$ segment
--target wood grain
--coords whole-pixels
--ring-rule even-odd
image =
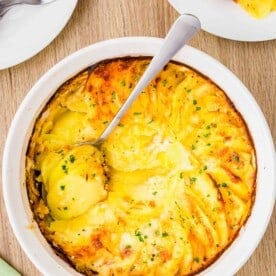
[[[71,53],[79,49],[95,42],[107,39],[125,36],[149,36],[164,37],[172,23],[176,19],[177,14],[166,0],[84,0],[80,0],[73,15],[64,29],[50,45],[34,57],[27,61],[12,68],[0,71],[0,116],[1,120],[0,151],[2,157],[5,139],[12,119],[19,105],[28,91],[39,78],[49,69],[59,61]],[[209,54],[220,61],[236,74],[250,90],[262,109],[271,129],[274,141],[276,141],[276,121],[275,117],[276,103],[276,41],[254,43],[238,42],[222,39],[202,31],[192,40],[191,45]],[[276,275],[276,214],[275,209],[269,226],[258,248],[249,260],[237,274],[239,276],[255,276],[262,275],[271,276]],[[24,275],[41,275],[28,259],[21,249],[12,232],[6,213],[2,196],[0,196],[0,256],[6,260]],[[2,184],[0,190],[2,195]]]

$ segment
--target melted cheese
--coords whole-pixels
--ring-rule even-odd
[[[145,90],[138,98],[113,132],[99,149],[89,146],[76,146],[79,141],[95,140],[114,116],[148,64],[148,59],[129,58],[100,63],[92,72],[85,71],[69,81],[61,87],[37,120],[28,151],[27,166],[27,187],[33,211],[41,229],[48,241],[63,254],[78,271],[90,275],[93,271],[103,275],[188,275],[203,269],[213,262],[234,239],[249,215],[254,199],[256,166],[253,146],[244,122],[224,93],[209,80],[183,65],[170,63]],[[42,193],[37,189],[42,184]]]

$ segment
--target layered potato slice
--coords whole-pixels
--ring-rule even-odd
[[[149,63],[149,58],[122,58],[103,62],[82,72],[61,86],[37,119],[30,142],[26,160],[26,180],[28,193],[34,216],[42,232],[55,251],[73,265],[76,270],[86,275],[192,275],[205,268],[217,259],[222,252],[232,243],[249,216],[254,202],[256,174],[256,161],[254,147],[245,123],[223,91],[210,80],[182,64],[170,62],[141,94],[106,141],[98,148],[78,143],[97,139],[124,102]]]
[[[106,181],[106,177],[104,173],[103,163],[104,163],[103,157],[99,150],[92,146],[80,146],[70,150],[65,154],[64,151],[54,152],[50,152],[45,156],[41,165],[41,180],[44,184],[45,190],[47,194],[46,199],[49,208],[54,219],[61,220],[70,219],[79,216],[87,211],[92,206],[96,204],[107,196],[107,192],[104,188]]]

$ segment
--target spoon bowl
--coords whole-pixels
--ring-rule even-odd
[[[26,4],[29,5],[39,5],[48,4],[57,0],[3,0],[1,1],[0,2],[0,18],[1,18],[12,8],[18,5]]]

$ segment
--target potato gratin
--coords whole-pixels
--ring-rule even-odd
[[[122,58],[103,62],[82,72],[61,86],[37,119],[28,149],[26,163],[26,179],[29,198],[35,218],[43,234],[58,254],[67,260],[78,271],[87,275],[189,275],[194,274],[210,265],[233,241],[250,214],[255,195],[256,165],[254,147],[245,123],[223,91],[205,77],[181,64],[169,63],[141,94],[110,136],[99,149],[89,145],[76,145],[79,141],[96,140],[124,102],[149,62],[149,58]]]

